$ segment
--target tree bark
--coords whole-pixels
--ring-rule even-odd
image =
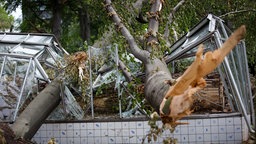
[[[61,33],[61,29],[62,13],[63,3],[59,0],[54,0],[53,3],[53,8],[52,13],[53,11],[52,26],[52,32],[59,41],[60,39]]]
[[[19,116],[11,127],[15,134],[17,138],[31,139],[52,111],[57,107],[60,102],[61,98],[60,97],[60,78],[58,77],[53,81],[35,98],[25,109]]]
[[[87,41],[89,44],[90,34],[90,21],[88,12],[87,8],[89,7],[86,5],[84,7],[84,4],[83,6],[81,1],[82,9],[81,7],[79,10],[79,16],[80,30],[80,34],[83,41]]]

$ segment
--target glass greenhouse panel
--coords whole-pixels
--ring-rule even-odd
[[[0,121],[13,122],[16,118],[37,95],[57,76],[58,72],[58,68],[63,68],[65,65],[63,56],[68,53],[62,48],[53,35],[47,34],[38,34],[0,33],[0,101]],[[65,90],[63,94],[63,101],[65,101],[67,105],[68,103],[70,108],[64,110],[63,107],[59,107],[60,111],[66,111],[73,117],[77,118],[81,118],[84,113],[82,111],[80,107],[76,102],[72,94],[69,90]],[[65,119],[66,115],[63,115],[64,120]]]

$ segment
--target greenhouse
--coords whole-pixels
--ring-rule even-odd
[[[0,65],[1,69],[0,74],[0,120],[7,122],[14,122],[17,116],[26,106],[33,98],[51,82],[58,74],[58,69],[63,68],[65,65],[63,57],[68,54],[60,45],[53,35],[47,34],[38,34],[6,33],[0,33]],[[63,94],[65,98],[67,103],[74,103],[76,102],[69,90],[66,86]],[[80,118],[82,113],[80,106],[73,109],[80,110]],[[67,107],[72,105],[67,105]]]

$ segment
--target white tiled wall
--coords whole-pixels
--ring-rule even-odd
[[[144,136],[149,132],[150,128],[148,125],[148,121],[132,121],[128,122],[127,121],[123,122],[97,122],[65,123],[51,123],[43,124],[36,134],[33,139],[39,144],[46,144],[50,138],[54,137],[58,144],[90,144],[97,143],[95,144],[112,143],[141,143]],[[181,125],[176,127],[175,131],[171,133],[167,130],[160,136],[158,138],[157,142],[151,142],[154,143],[162,143],[163,139],[170,137],[177,138],[178,142],[184,144],[188,143],[193,144],[204,144],[211,143],[240,144],[243,140],[243,135],[248,135],[248,131],[244,130],[242,117],[236,116],[238,117],[215,118],[203,119],[197,119],[181,120],[184,122],[188,122],[188,125]],[[161,125],[160,120],[157,124]],[[147,138],[146,141],[147,144]]]

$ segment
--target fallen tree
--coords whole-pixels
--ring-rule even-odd
[[[11,127],[14,132],[14,133],[17,138],[30,139],[32,138],[37,131],[41,126],[45,120],[49,115],[59,104],[61,100],[60,94],[61,92],[61,78],[57,77],[42,91],[39,94],[24,110],[19,116],[16,120]]]
[[[224,44],[219,50],[212,52],[207,52],[202,60],[203,52],[203,46],[199,48],[194,62],[181,77],[177,79],[173,79],[165,61],[161,58],[155,56],[155,52],[159,46],[158,45],[158,41],[159,13],[162,8],[162,1],[160,0],[151,1],[151,9],[149,13],[149,25],[147,33],[145,36],[147,45],[146,49],[142,49],[121,20],[114,8],[112,7],[111,0],[105,0],[105,7],[117,28],[126,39],[129,46],[129,52],[133,54],[137,58],[143,62],[145,68],[144,70],[146,77],[144,93],[147,100],[150,104],[157,112],[161,117],[164,123],[168,123],[173,127],[181,123],[177,123],[178,120],[191,112],[190,107],[193,101],[192,94],[201,89],[205,86],[204,76],[213,70],[221,63],[223,59],[236,45],[245,35],[245,27],[243,26],[238,29]],[[57,106],[60,101],[59,93],[60,94],[59,78],[57,78],[42,91],[28,106],[20,115],[13,125],[12,127],[17,137],[21,137],[30,140],[53,109]],[[131,80],[130,75],[126,75],[127,79]]]
[[[203,57],[203,46],[201,45],[198,50],[195,61],[191,65],[184,73],[181,77],[176,80],[172,78],[172,77],[166,64],[162,59],[158,58],[154,55],[154,51],[157,51],[159,41],[157,37],[159,25],[159,14],[162,8],[162,2],[164,1],[159,0],[151,1],[151,9],[149,13],[149,24],[148,31],[146,35],[147,46],[145,50],[140,49],[134,38],[126,27],[117,13],[113,7],[110,0],[105,0],[105,6],[108,12],[108,15],[111,17],[117,28],[125,38],[129,46],[129,51],[137,58],[143,62],[145,69],[146,80],[145,85],[145,96],[147,100],[150,104],[161,117],[164,124],[168,123],[172,128],[181,123],[175,122],[185,116],[190,114],[191,112],[190,108],[193,102],[192,95],[197,91],[205,87],[206,83],[203,77],[211,72],[222,62],[224,58],[237,44],[240,40],[244,38],[246,30],[245,31],[245,26],[242,26],[237,30],[234,33],[219,49],[213,52],[207,52]]]

